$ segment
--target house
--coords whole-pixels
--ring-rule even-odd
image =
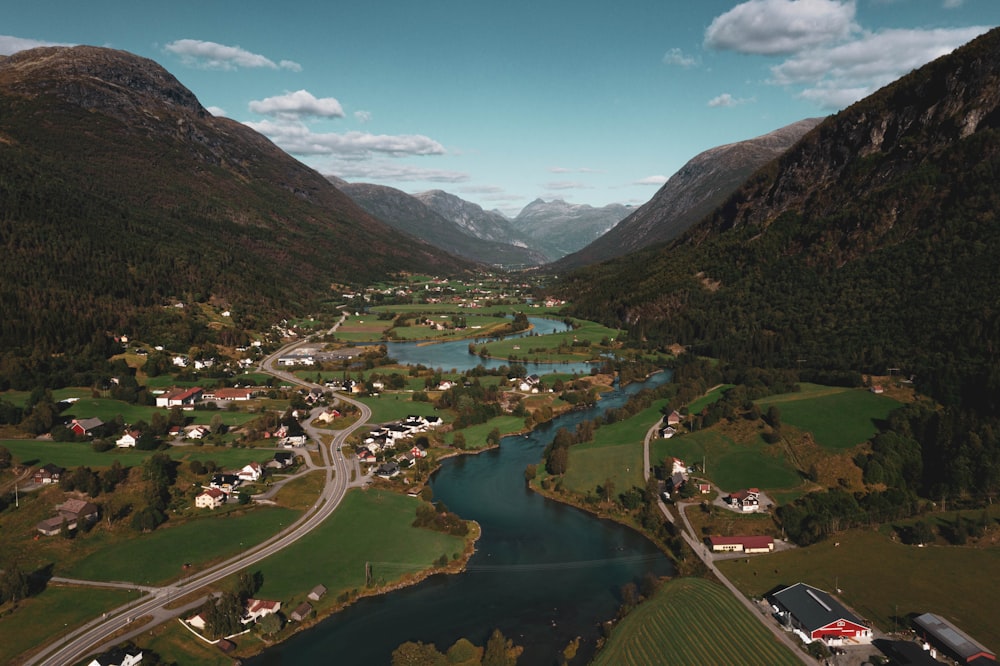
[[[241,480],[236,474],[214,474],[210,482],[210,487],[218,489],[230,495],[240,484]]]
[[[202,397],[204,390],[200,387],[193,387],[185,389],[175,389],[166,392],[156,397],[156,407],[192,406]]]
[[[754,512],[758,510],[760,505],[759,496],[759,490],[756,488],[751,488],[726,496],[725,500],[732,508],[744,512]]]
[[[186,436],[191,439],[196,440],[201,440],[211,432],[208,427],[201,425],[197,425],[192,427],[187,431]]]
[[[336,419],[341,417],[341,413],[337,409],[330,408],[319,415],[318,420],[328,424]]]
[[[661,438],[668,439],[672,437],[677,434],[677,430],[671,426],[663,426],[659,431],[659,435]]]
[[[291,612],[290,619],[294,621],[300,622],[308,617],[313,611],[313,607],[307,602],[302,602]]]
[[[871,386],[870,391],[874,394],[883,394],[884,390],[883,386],[879,384],[876,384]]]
[[[36,484],[43,484],[59,483],[61,476],[65,472],[65,468],[60,467],[51,463],[47,463],[38,469],[35,473],[33,479]]]
[[[124,433],[125,434],[116,441],[116,445],[121,448],[126,448],[135,447],[142,434],[139,430],[129,430]]]
[[[674,410],[665,418],[667,426],[674,426],[678,425],[682,422],[682,418],[679,412]]]
[[[227,496],[221,489],[215,488],[208,488],[195,497],[195,506],[198,508],[205,508],[214,509],[222,506],[226,503]]]
[[[369,449],[364,447],[359,447],[356,452],[359,462],[366,463],[376,463],[376,458],[375,453]]]
[[[116,647],[96,657],[86,665],[89,666],[135,666],[141,663],[143,656],[142,651],[135,647],[124,648]]]
[[[822,640],[828,644],[835,645],[841,644],[844,640],[867,644],[872,642],[872,630],[865,621],[857,617],[826,592],[803,583],[797,583],[771,595],[770,600],[781,621],[801,634],[806,642]]]
[[[276,465],[277,466],[282,468],[290,466],[294,463],[294,454],[286,451],[279,451],[274,454],[273,460]]]
[[[73,419],[68,428],[73,431],[76,436],[85,436],[90,437],[94,435],[94,431],[104,426],[102,419],[96,418],[78,419]]]
[[[206,627],[206,623],[204,618],[201,614],[197,614],[191,617],[186,620],[187,624],[201,631],[204,631]]]
[[[56,507],[57,515],[36,524],[36,530],[44,536],[53,536],[59,534],[65,524],[66,528],[72,530],[77,528],[82,521],[95,522],[98,518],[98,507],[92,503],[77,499],[70,499]]]
[[[327,592],[327,588],[321,584],[314,587],[307,596],[309,600],[315,601],[319,601]]]
[[[915,630],[927,640],[938,647],[947,655],[961,663],[972,664],[985,664],[996,661],[996,655],[977,641],[949,621],[932,613],[925,613],[913,619]]]
[[[241,481],[250,482],[255,482],[261,479],[263,472],[261,465],[256,462],[251,462],[239,470],[237,474]]]
[[[400,472],[400,468],[398,463],[391,461],[381,464],[376,470],[376,475],[382,478],[388,479],[397,476]]]
[[[711,484],[705,483],[699,483],[697,487],[700,494],[708,494],[711,492],[712,488]]]
[[[711,536],[708,540],[713,552],[735,552],[751,554],[773,552],[774,548],[774,541],[772,536]]]
[[[248,599],[247,604],[246,612],[241,621],[244,625],[252,622],[256,622],[264,616],[276,613],[281,609],[281,603],[276,601],[253,599]]]

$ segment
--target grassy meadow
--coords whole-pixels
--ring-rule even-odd
[[[887,415],[902,404],[887,396],[874,394],[867,390],[832,387],[803,383],[800,392],[772,396],[756,401],[764,413],[773,405],[780,410],[782,422],[810,432],[818,443],[826,449],[836,451],[849,449],[868,440],[876,434],[876,421],[887,419]]]
[[[706,664],[739,664],[747,666],[772,666],[801,664],[800,660],[775,638],[751,612],[744,607],[720,584],[700,578],[677,578],[666,583],[653,598],[639,605],[620,622],[605,645],[592,662],[592,666],[642,666],[661,663],[682,666],[702,666]]]
[[[105,452],[95,452],[88,442],[56,442],[41,440],[0,440],[0,446],[6,447],[20,464],[29,465],[55,464],[69,469],[81,466],[88,466],[94,469],[109,467],[117,460],[124,467],[138,466],[157,451],[150,451],[116,447]],[[194,460],[206,461],[212,460],[219,466],[225,468],[239,468],[252,461],[264,461],[274,456],[270,451],[259,449],[192,445],[172,447],[166,450],[173,459],[183,462]]]
[[[1000,628],[993,612],[997,607],[995,581],[1000,575],[1000,547],[907,546],[877,531],[853,530],[838,534],[807,548],[798,548],[757,558],[724,560],[717,563],[725,575],[746,594],[759,597],[776,587],[804,582],[832,593],[838,586],[842,591],[838,596],[844,603],[885,632],[908,626],[908,618],[928,611],[947,617],[976,639],[995,650],[1000,648]]]

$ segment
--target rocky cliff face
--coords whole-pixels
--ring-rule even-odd
[[[632,207],[620,204],[610,204],[599,208],[583,204],[575,204],[557,200],[547,202],[541,199],[536,199],[523,208],[512,222],[514,228],[528,237],[535,247],[554,259],[560,258],[585,246],[609,231],[632,211]]]
[[[800,121],[753,139],[712,148],[697,155],[676,172],[650,200],[588,246],[556,263],[553,269],[564,270],[598,262],[636,251],[644,247],[673,239],[710,213],[741,185],[754,171],[781,155],[818,124],[822,119],[816,118]]]
[[[526,238],[514,229],[510,220],[498,212],[485,210],[478,205],[441,190],[431,190],[413,195],[419,200],[446,219],[451,221],[471,234],[481,239],[506,243],[521,247],[527,247]]]

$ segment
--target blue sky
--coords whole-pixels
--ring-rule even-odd
[[[711,147],[760,135],[800,119],[832,113],[1000,23],[998,0],[733,0],[596,2],[591,0],[487,3],[476,0],[369,0],[365,3],[202,0],[152,4],[130,0],[42,0],[6,6],[0,26],[0,55],[45,44],[89,44],[126,50],[161,63],[214,112],[246,123],[316,170],[355,182],[376,182],[412,192],[441,188],[485,207],[513,214],[536,197],[599,205],[615,202],[642,205],[686,160]]]

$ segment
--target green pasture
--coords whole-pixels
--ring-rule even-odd
[[[662,416],[660,411],[666,401],[660,400],[630,419],[609,425],[603,425],[595,431],[593,440],[570,447],[568,467],[563,479],[563,487],[582,494],[594,491],[598,485],[604,485],[608,479],[612,481],[617,492],[623,492],[635,486],[643,488],[645,484],[643,472],[643,442],[650,427],[658,422]]]
[[[91,389],[85,388],[73,387],[53,390],[52,395],[54,401],[59,402],[67,399],[89,397],[92,393]],[[0,392],[0,400],[3,400],[22,408],[26,405],[30,395],[30,391],[20,391],[8,390],[10,391]]]
[[[723,395],[725,391],[736,386],[733,384],[723,384],[712,389],[703,396],[691,402],[688,406],[688,412],[691,414],[698,414],[706,407],[718,401]]]
[[[381,305],[370,308],[372,313],[386,312],[401,313],[421,313],[429,315],[454,314],[468,316],[472,311],[478,316],[493,316],[512,313],[517,307],[506,305],[501,305],[479,308],[472,310],[457,303],[411,303],[407,304]]]
[[[446,421],[450,421],[453,417],[445,412],[439,413],[430,402],[415,402],[409,399],[409,394],[385,393],[375,397],[363,397],[354,399],[368,406],[372,411],[371,423],[384,423],[396,421],[403,419],[410,415],[430,416],[435,415],[439,416]]]
[[[1000,626],[991,610],[997,608],[996,589],[992,582],[1000,576],[1000,547],[983,548],[948,546],[909,547],[873,530],[852,530],[834,535],[808,548],[797,548],[759,558],[725,560],[716,562],[720,569],[746,594],[759,597],[777,586],[803,582],[833,593],[838,586],[842,591],[838,597],[862,617],[873,622],[881,630],[904,629],[904,618],[930,611],[948,618],[976,639],[995,650],[1000,648]]]
[[[446,433],[444,437],[446,443],[452,444],[455,432],[461,432],[465,438],[467,448],[473,450],[485,447],[487,438],[490,432],[495,428],[499,430],[501,436],[518,433],[524,431],[524,418],[512,416],[497,416],[485,423],[473,425],[460,430]]]
[[[654,439],[651,450],[651,463],[658,464],[665,458],[676,457],[691,465],[705,461],[705,476],[716,483],[723,490],[733,492],[743,488],[754,487],[765,489],[790,489],[799,485],[801,480],[798,474],[785,458],[780,447],[765,444],[758,436],[748,443],[738,443],[714,429],[710,429],[685,434],[668,439]]]
[[[780,409],[781,421],[812,433],[816,442],[828,449],[837,451],[851,448],[868,440],[876,434],[876,421],[883,420],[901,403],[884,395],[877,395],[865,390],[802,384],[802,392],[772,396],[756,401],[765,413],[772,405]]]
[[[774,637],[768,629],[720,584],[699,578],[677,578],[665,584],[653,598],[639,605],[618,624],[607,643],[591,663],[595,666],[642,666],[661,663],[682,666],[702,666],[706,664],[739,664],[749,666],[764,666],[795,665],[803,663]]]
[[[72,404],[60,415],[64,418],[99,418],[106,423],[114,421],[120,414],[127,425],[139,421],[151,422],[152,416],[156,411],[166,416],[169,410],[153,406],[135,405],[108,398],[99,398],[85,397]],[[223,423],[229,426],[239,426],[258,417],[257,415],[244,412],[232,412],[224,410],[195,410],[182,412],[191,422],[208,424],[217,413]]]
[[[411,526],[420,500],[396,493],[378,490],[355,490],[349,492],[336,512],[319,527],[276,555],[253,567],[263,574],[263,586],[258,594],[264,598],[276,598],[293,607],[289,600],[301,601],[316,584],[324,584],[330,591],[320,603],[332,605],[341,591],[354,589],[363,590],[365,586],[365,562],[371,562],[374,579],[380,584],[387,584],[430,567],[437,558],[446,555],[450,561],[455,553],[461,553],[465,546],[463,538]]]
[[[278,507],[256,507],[243,514],[206,515],[175,526],[167,524],[148,534],[132,534],[125,540],[105,532],[93,532],[85,539],[96,551],[63,569],[57,563],[55,575],[94,580],[130,581],[141,584],[158,585],[193,572],[181,570],[184,563],[190,563],[197,569],[216,561],[231,557],[267,539],[296,520],[301,512]]]
[[[16,440],[0,440],[0,444],[8,449],[16,461],[24,465],[41,465],[50,463],[66,468],[72,468],[80,466],[89,466],[93,468],[110,467],[116,459],[125,467],[139,465],[154,452],[132,449],[123,449],[115,448],[103,453],[94,452],[89,443],[69,442],[58,442],[29,439],[18,439]]]
[[[0,663],[13,664],[24,662],[16,656],[37,647],[52,643],[57,636],[62,635],[96,617],[138,597],[137,593],[124,590],[49,585],[41,594],[19,602],[14,610],[0,615],[0,633],[5,637],[0,643]]]

